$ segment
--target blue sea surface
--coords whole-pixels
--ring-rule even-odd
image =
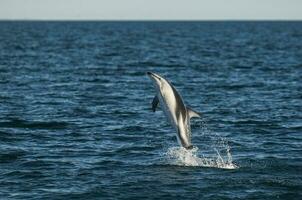
[[[302,22],[119,22],[44,22],[1,21],[0,26],[0,199],[191,199],[302,199]],[[154,114],[151,110],[151,103],[156,91],[146,75],[147,71],[156,72],[170,81],[182,96],[186,104],[202,113],[202,119],[192,119],[192,142],[195,147],[194,152],[188,152],[178,146],[174,130],[160,109]]]

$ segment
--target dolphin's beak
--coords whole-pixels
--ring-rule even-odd
[[[159,87],[160,85],[160,81],[161,83],[160,79],[162,79],[156,74],[151,72],[147,72],[147,74],[151,80],[153,84],[155,87]]]
[[[151,80],[155,80],[155,77],[153,73],[151,72],[147,72],[147,74]]]
[[[147,72],[147,75],[152,79],[156,80],[157,79],[161,79],[157,76],[159,75],[155,75],[157,74],[151,72]]]
[[[147,75],[150,77],[152,77],[153,73],[151,72],[147,72]]]

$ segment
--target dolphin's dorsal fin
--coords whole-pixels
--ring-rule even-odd
[[[159,103],[159,99],[158,99],[157,95],[153,98],[152,105],[152,111],[155,112],[157,107]]]
[[[187,115],[188,115],[190,119],[194,117],[202,118],[201,117],[201,115],[189,107],[186,107],[187,111]]]

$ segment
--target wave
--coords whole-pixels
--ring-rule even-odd
[[[68,123],[66,122],[52,121],[28,121],[16,118],[13,118],[8,121],[0,122],[0,127],[5,128],[20,128],[39,129],[65,129],[68,125]]]

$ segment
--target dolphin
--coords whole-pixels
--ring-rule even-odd
[[[154,113],[159,104],[167,118],[168,118],[171,124],[174,128],[176,130],[176,134],[178,142],[181,146],[187,149],[192,149],[193,147],[191,143],[191,136],[190,119],[193,117],[201,117],[199,113],[186,106],[185,105],[180,95],[170,82],[165,79],[159,75],[151,72],[147,72],[147,76],[148,75],[152,81],[156,91],[156,94],[152,102],[152,109]]]

